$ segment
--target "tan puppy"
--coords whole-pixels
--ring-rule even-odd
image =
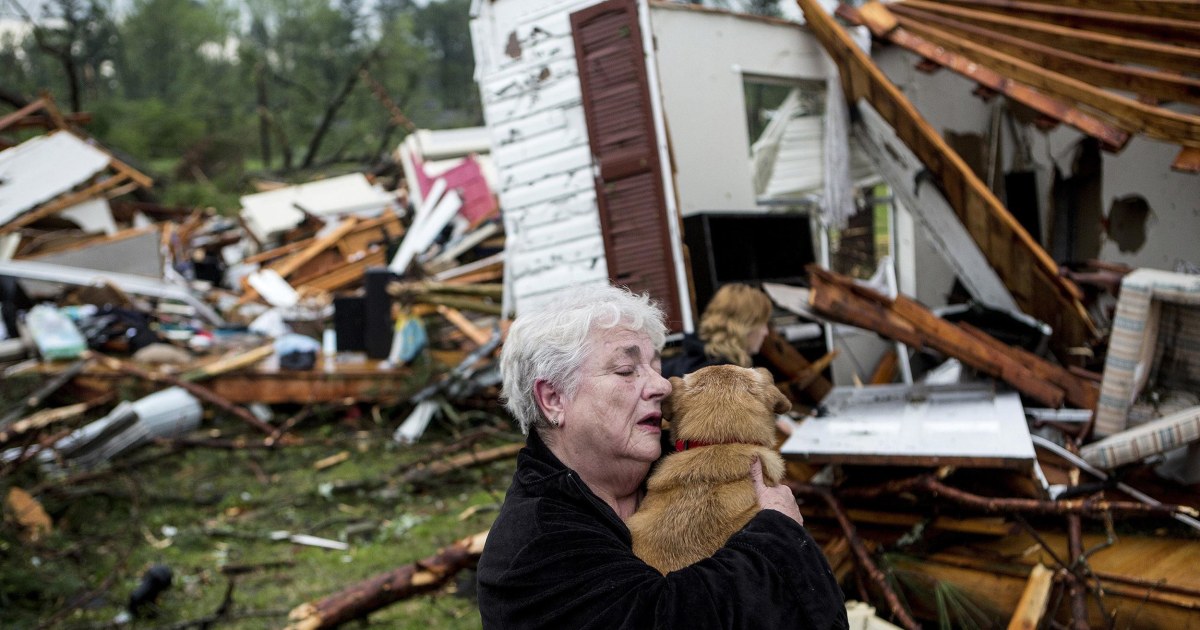
[[[671,377],[672,393],[663,403],[663,417],[670,420],[673,436],[677,441],[677,452],[665,458],[649,478],[647,496],[627,524],[632,534],[634,554],[664,574],[687,566],[712,555],[760,510],[749,472],[754,456],[761,460],[764,482],[774,487],[784,475],[784,464],[778,452],[774,450],[776,414],[790,410],[790,402],[778,391],[768,370],[723,365],[707,367],[680,378]]]

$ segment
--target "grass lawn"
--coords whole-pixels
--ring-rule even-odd
[[[292,432],[305,443],[269,450],[151,445],[121,456],[109,473],[82,483],[65,483],[32,463],[0,476],[0,494],[15,486],[34,492],[54,522],[52,532],[33,543],[23,539],[24,531],[8,513],[0,529],[0,607],[6,628],[106,628],[120,614],[147,568],[157,563],[170,567],[174,582],[158,599],[156,616],[132,621],[132,628],[182,628],[219,610],[232,580],[232,606],[214,628],[283,628],[290,609],[370,577],[433,554],[441,547],[490,527],[516,464],[514,458],[448,474],[416,485],[399,482],[399,476],[421,460],[442,452],[478,426],[457,428],[436,419],[417,446],[396,446],[390,433],[404,417],[405,407],[375,415],[344,408],[313,415]],[[439,592],[394,604],[370,616],[372,626],[391,628],[479,628],[480,620],[472,595],[473,573],[464,572]],[[207,419],[194,437],[224,439],[254,436],[235,419]],[[271,538],[281,531],[348,542],[349,550],[329,550]],[[510,425],[496,417],[493,431],[466,448],[483,449],[520,439]],[[323,470],[314,469],[314,462],[344,452],[350,454],[346,461]]]

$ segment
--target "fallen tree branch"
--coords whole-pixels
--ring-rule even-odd
[[[86,366],[89,360],[85,358],[77,361],[50,379],[29,396],[22,400],[21,404],[8,411],[0,421],[0,429],[4,429],[21,417],[27,410],[34,409],[41,406],[45,399],[55,392],[80,373]]]
[[[867,488],[856,488],[840,490],[838,494],[842,498],[870,499],[905,492],[920,492],[937,497],[942,497],[963,506],[989,513],[1003,513],[1018,512],[1027,514],[1056,515],[1077,514],[1090,517],[1102,517],[1108,514],[1119,514],[1133,516],[1172,516],[1179,514],[1196,516],[1196,509],[1186,506],[1161,504],[1157,505],[1129,502],[1110,501],[1097,497],[1075,500],[1051,501],[1035,499],[1004,498],[979,496],[944,484],[931,475],[919,475],[906,479],[898,480]]]
[[[524,443],[512,443],[481,451],[464,453],[448,459],[433,462],[427,465],[420,464],[406,472],[401,479],[402,482],[409,483],[420,482],[458,470],[485,464],[515,456],[524,447]]]
[[[857,536],[854,525],[845,514],[838,500],[827,488],[785,480],[783,482],[796,494],[818,497],[825,501],[835,515],[858,562],[860,568],[868,574],[874,584],[882,593],[897,621],[909,630],[920,630],[921,626],[911,616],[900,601],[898,597],[888,584],[886,575],[879,569]]]
[[[289,615],[290,624],[285,630],[315,630],[335,627],[346,622],[363,618],[373,612],[405,598],[438,589],[456,573],[475,564],[480,557],[488,532],[485,531],[463,539],[427,558],[375,576],[314,602],[305,603],[293,609]]]
[[[4,444],[19,436],[45,427],[52,424],[78,417],[90,409],[94,407],[107,402],[113,398],[114,394],[110,393],[88,401],[65,406],[41,410],[19,420],[0,432],[0,445]]]

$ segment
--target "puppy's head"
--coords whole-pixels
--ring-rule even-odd
[[[774,446],[774,415],[790,410],[791,404],[774,385],[770,373],[763,368],[753,369],[729,365],[707,367],[685,376],[671,378],[672,392],[662,405],[663,416],[671,422],[672,432],[675,439],[714,443],[737,442]]]

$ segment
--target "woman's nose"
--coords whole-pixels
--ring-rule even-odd
[[[665,397],[672,392],[672,388],[670,381],[662,376],[657,370],[650,370],[649,382],[644,390],[649,398],[658,398]]]

